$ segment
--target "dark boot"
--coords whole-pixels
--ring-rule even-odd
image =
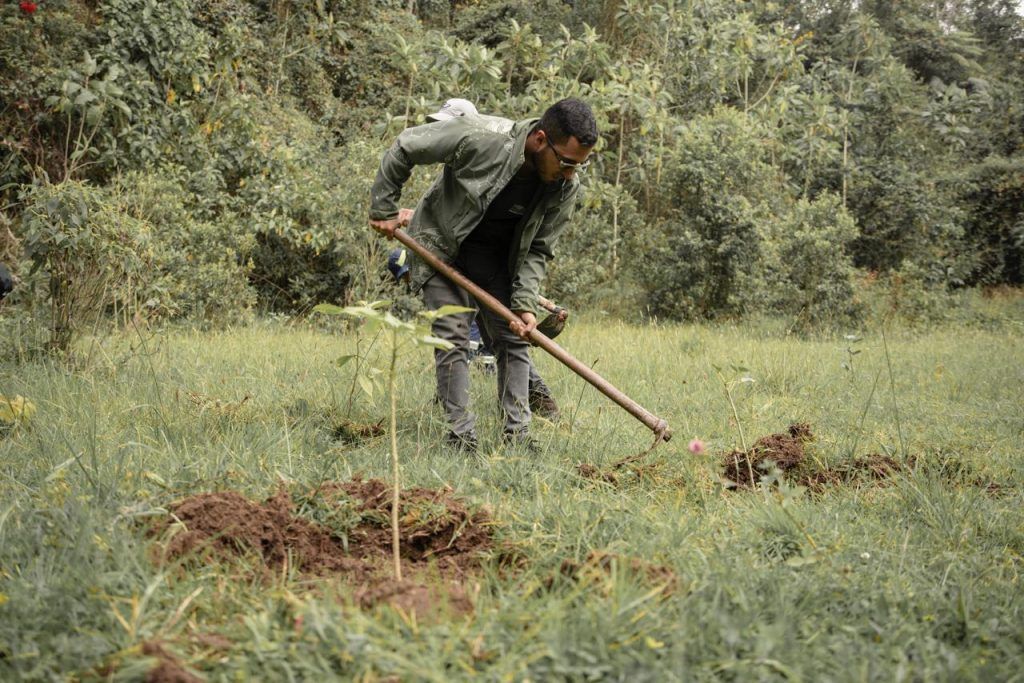
[[[560,411],[554,399],[549,395],[537,393],[530,393],[529,398],[530,413],[554,422],[560,420]]]
[[[503,432],[502,441],[506,446],[513,448],[532,455],[536,455],[540,453],[540,448],[538,444],[526,430],[518,431],[511,431],[507,430]]]
[[[454,432],[450,432],[446,435],[445,442],[448,447],[459,453],[471,455],[476,455],[479,451],[479,445],[477,436],[474,430],[461,434],[457,434]]]

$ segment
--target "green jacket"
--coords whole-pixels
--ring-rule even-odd
[[[443,170],[419,203],[408,230],[409,234],[448,263],[453,263],[461,244],[477,226],[489,205],[523,164],[526,138],[539,119],[516,121],[487,116],[463,116],[406,129],[384,155],[371,192],[370,218],[376,221],[397,217],[402,188],[416,165],[444,163]],[[579,187],[578,177],[570,180],[542,186],[524,217],[517,226],[509,256],[509,271],[512,277],[511,310],[538,312],[537,298],[555,242],[571,220]],[[413,291],[418,290],[433,273],[432,268],[415,257],[409,269]]]

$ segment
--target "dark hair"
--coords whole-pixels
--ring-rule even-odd
[[[595,118],[590,106],[580,100],[573,98],[566,98],[557,102],[545,111],[538,126],[553,142],[564,143],[571,137],[575,137],[583,147],[591,147],[596,144],[598,137],[598,132]]]

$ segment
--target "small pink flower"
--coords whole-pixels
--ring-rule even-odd
[[[688,450],[692,453],[699,455],[705,451],[705,444],[699,439],[695,438],[691,440],[688,446]]]

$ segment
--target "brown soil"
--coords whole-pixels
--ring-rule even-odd
[[[765,473],[761,466],[771,460],[783,473],[793,470],[803,462],[805,457],[805,445],[814,438],[807,423],[798,423],[789,426],[788,433],[773,434],[759,438],[747,452],[736,450],[724,456],[722,462],[723,476],[735,484],[736,488],[749,488],[754,486]]]
[[[407,613],[414,613],[421,617],[426,616],[465,615],[473,611],[474,603],[465,586],[456,581],[440,584],[429,585],[415,581],[405,580],[399,583],[389,579],[382,579],[373,584],[361,586],[355,591],[355,600],[362,608],[369,608],[383,603]]]
[[[157,660],[158,664],[148,671],[145,678],[146,683],[201,683],[201,679],[189,672],[172,654],[168,653],[160,643],[155,641],[149,641],[142,644],[142,653]]]
[[[578,474],[583,478],[603,481],[612,484],[616,484],[618,480],[617,476],[611,472],[606,472],[594,465],[587,463],[578,463],[576,467]]]
[[[390,578],[392,568],[390,514],[391,487],[381,480],[326,483],[314,492],[297,493],[298,500],[317,500],[317,512],[329,516],[341,509],[348,526],[337,528],[298,514],[291,492],[283,488],[261,504],[230,491],[195,495],[172,505],[169,516],[150,530],[150,536],[171,536],[157,555],[162,562],[199,562],[238,559],[249,562],[255,574],[266,576],[278,575],[287,567],[309,576],[339,575],[354,586],[357,601],[365,606],[384,599],[413,609],[422,608],[429,602],[447,602],[452,612],[464,612],[465,592],[457,585],[489,556],[494,547],[491,519],[485,510],[472,511],[448,489],[411,488],[401,492],[400,541],[403,570],[411,579],[425,577],[427,584],[408,581],[396,586]]]
[[[980,488],[992,496],[1004,495],[1011,489],[1005,485],[977,475],[973,467],[955,458],[948,458],[934,462],[925,462],[912,455],[901,462],[888,455],[872,453],[832,465],[825,469],[815,469],[806,459],[805,446],[815,438],[807,423],[798,423],[790,426],[787,433],[773,434],[759,438],[748,452],[737,450],[722,456],[723,476],[739,489],[750,489],[765,473],[761,466],[768,461],[773,461],[788,479],[808,488],[812,493],[820,493],[829,487],[856,483],[883,486],[896,475],[923,467],[931,468],[943,478],[951,482]],[[581,464],[578,468],[582,477],[603,478],[604,472],[592,466]]]

